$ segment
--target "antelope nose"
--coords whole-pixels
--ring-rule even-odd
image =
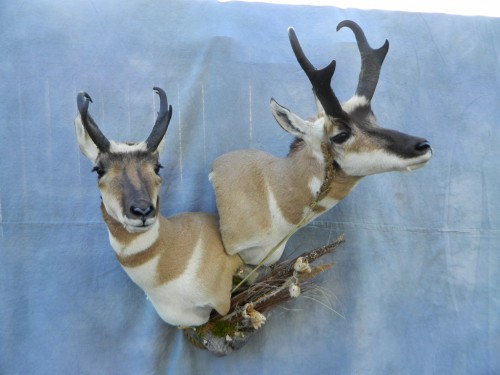
[[[140,217],[143,219],[145,218],[149,215],[154,211],[154,207],[151,205],[145,205],[141,207],[132,205],[130,208],[131,213],[135,215],[136,216]]]
[[[417,144],[415,147],[416,150],[419,151],[426,151],[432,148],[429,142],[427,141],[422,141],[418,143]]]

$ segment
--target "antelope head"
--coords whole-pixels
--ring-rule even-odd
[[[163,148],[163,139],[169,124],[172,114],[172,108],[168,103],[166,93],[161,89],[155,86],[154,90],[160,97],[160,107],[156,121],[150,134],[145,141],[137,143],[122,143],[108,140],[101,131],[88,112],[89,103],[93,101],[87,93],[81,91],[77,96],[77,103],[79,114],[75,120],[75,125],[79,146],[83,154],[93,162],[94,166],[93,170],[97,173],[99,189],[104,207],[109,216],[124,227],[129,232],[134,233],[146,231],[156,222],[159,212],[159,189],[161,182],[159,171],[162,166],[159,162],[159,155]]]
[[[304,54],[293,28],[289,28],[289,39],[294,53],[300,65],[311,82],[318,111],[317,117],[313,120],[303,120],[271,98],[271,106],[273,115],[282,128],[296,137],[295,146],[291,150],[305,143],[316,148],[317,153],[321,151],[321,144],[329,145],[334,161],[334,167],[341,170],[349,176],[358,177],[389,171],[412,171],[425,165],[432,155],[430,144],[427,140],[378,126],[371,107],[371,101],[377,85],[381,68],[389,47],[387,39],[382,47],[375,49],[370,47],[362,29],[353,21],[345,20],[338,24],[337,31],[344,27],[348,27],[354,32],[361,57],[361,69],[355,94],[348,101],[341,105],[331,87],[331,82],[336,66],[335,59],[323,69],[316,69]]]

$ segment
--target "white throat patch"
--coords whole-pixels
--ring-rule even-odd
[[[131,243],[127,244],[123,244],[117,239],[113,236],[109,230],[108,231],[110,243],[115,252],[120,255],[125,256],[131,255],[139,252],[143,251],[153,245],[157,240],[159,235],[160,221],[156,220],[149,230],[142,233],[138,233],[135,238]]]

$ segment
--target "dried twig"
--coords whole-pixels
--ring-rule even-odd
[[[311,280],[319,274],[331,267],[334,263],[329,263],[311,267],[310,265],[321,257],[334,251],[345,241],[342,234],[334,243],[306,252],[299,256],[274,265],[266,275],[246,289],[234,293],[231,302],[231,310],[225,317],[214,313],[209,322],[199,327],[189,328],[185,330],[186,335],[191,342],[198,347],[204,348],[217,355],[225,355],[242,347],[248,340],[265,322],[265,313],[274,307],[299,296],[301,292],[301,287],[307,288]]]

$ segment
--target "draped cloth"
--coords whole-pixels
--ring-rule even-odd
[[[5,1],[0,7],[0,119],[0,374],[432,374],[477,374],[500,373],[500,201],[499,197],[500,117],[500,20],[493,18],[248,3],[219,3],[215,1],[57,1]],[[361,25],[374,49],[388,39],[390,47],[372,103],[379,125],[427,138],[433,146],[434,156],[426,167],[410,174],[388,173],[365,178],[343,202],[295,234],[286,247],[284,258],[331,242],[340,234],[345,234],[346,243],[325,261],[335,261],[334,267],[320,276],[314,289],[300,298],[272,311],[264,327],[240,350],[220,359],[189,344],[178,329],[162,322],[141,290],[127,278],[113,254],[99,209],[100,199],[91,163],[79,153],[73,123],[76,113],[76,94],[84,89],[93,97],[90,112],[108,138],[123,141],[145,140],[151,129],[159,106],[152,86],[163,87],[174,109],[162,159],[161,211],[165,216],[184,211],[215,212],[214,194],[208,179],[212,159],[233,149],[256,148],[284,157],[292,139],[273,120],[269,106],[271,96],[304,119],[316,113],[310,85],[289,47],[287,28],[293,26],[310,61],[318,67],[338,60],[332,86],[342,102],[354,94],[361,60],[351,30],[334,31],[338,22],[350,18]]]

